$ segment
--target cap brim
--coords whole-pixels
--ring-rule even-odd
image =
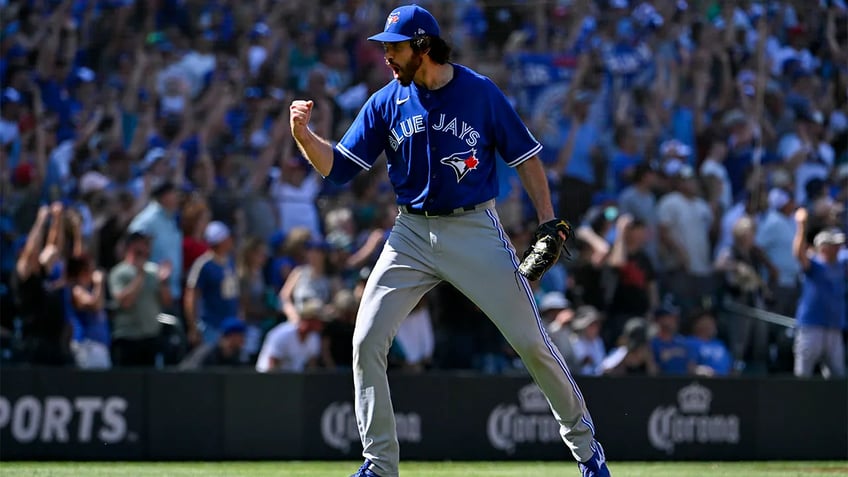
[[[396,33],[387,32],[383,32],[372,36],[368,38],[369,41],[373,41],[389,43],[393,43],[407,41],[411,40],[412,38],[407,36]]]

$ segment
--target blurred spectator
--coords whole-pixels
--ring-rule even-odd
[[[61,204],[55,203],[49,207],[43,206],[39,208],[37,217],[17,262],[15,270],[16,292],[19,298],[19,306],[23,321],[23,337],[27,361],[34,364],[60,366],[72,363],[69,345],[70,332],[65,313],[65,281],[62,261],[64,210]]]
[[[350,369],[352,362],[352,343],[358,305],[358,301],[351,290],[342,289],[336,292],[332,304],[334,311],[333,319],[326,324],[322,332],[322,361],[324,367],[332,369]]]
[[[296,227],[286,235],[281,232],[276,233],[272,238],[272,255],[268,262],[268,269],[266,270],[267,280],[270,286],[275,290],[281,290],[288,277],[295,267],[305,262],[306,256],[307,243],[310,242],[310,233],[306,228],[300,227]]]
[[[824,116],[820,111],[814,111],[804,108],[796,116],[795,131],[787,134],[782,137],[778,146],[778,153],[794,173],[796,186],[795,199],[799,204],[808,205],[807,186],[811,179],[827,179],[835,165],[835,153],[831,145],[824,140],[823,134]]]
[[[625,323],[624,330],[617,342],[617,347],[612,350],[602,362],[601,366],[603,374],[612,376],[635,375],[656,375],[659,371],[650,345],[648,341],[648,324],[644,318],[632,318]]]
[[[657,328],[656,334],[651,340],[651,348],[660,373],[664,375],[683,375],[692,374],[695,369],[695,358],[688,343],[683,336],[678,333],[679,325],[679,317],[677,313],[669,309],[658,309],[654,315]]]
[[[84,369],[107,369],[111,367],[109,326],[105,310],[105,285],[103,272],[95,268],[94,261],[90,256],[85,254],[68,259],[67,271],[69,306],[66,312],[73,326],[73,334],[71,347],[77,366]]]
[[[20,106],[23,101],[22,93],[11,87],[4,88],[0,97],[0,106],[2,106],[0,113],[0,145],[5,146],[9,144],[18,142],[20,139],[20,132],[18,124],[18,120],[20,115]]]
[[[216,342],[205,343],[195,349],[178,365],[181,370],[192,370],[215,367],[236,367],[245,365],[242,351],[245,344],[247,327],[243,321],[238,318],[228,318],[220,324],[220,335]]]
[[[155,365],[159,346],[160,325],[158,318],[165,308],[171,306],[170,283],[171,267],[168,262],[158,265],[150,260],[151,238],[140,232],[133,232],[125,239],[125,258],[110,270],[108,279],[109,289],[115,302],[115,309],[112,315],[112,361],[115,366],[140,366],[151,367]]]
[[[795,203],[790,194],[785,189],[775,188],[769,192],[768,200],[769,210],[756,231],[756,243],[776,269],[777,273],[777,278],[772,291],[772,311],[787,316],[793,316],[796,308],[799,292],[800,266],[792,251],[792,241],[796,232],[796,224],[792,215],[795,209]]]
[[[544,294],[541,299],[539,305],[539,311],[546,330],[552,342],[560,352],[565,360],[570,365],[578,363],[573,346],[574,333],[570,325],[575,316],[575,311],[563,293],[559,291],[551,291]]]
[[[644,163],[644,158],[638,148],[638,141],[631,127],[626,125],[622,125],[615,129],[614,138],[615,153],[612,158],[611,166],[613,181],[613,189],[616,194],[621,193],[625,188],[634,183],[635,178],[634,175],[636,170],[639,165]]]
[[[842,333],[846,326],[846,269],[848,269],[848,256],[839,257],[839,249],[846,243],[845,234],[837,229],[827,229],[816,234],[813,245],[815,249],[814,253],[809,253],[806,238],[808,214],[806,209],[802,208],[795,213],[797,228],[793,244],[793,250],[800,263],[805,278],[803,282],[801,296],[796,314],[797,326],[795,337],[795,360],[794,375],[801,377],[811,377],[818,364],[822,363],[827,371],[826,376],[837,378],[845,377],[845,346]]]
[[[762,250],[754,244],[755,228],[753,221],[747,217],[743,217],[733,225],[733,241],[731,247],[720,252],[716,262],[716,270],[722,274],[724,288],[727,293],[740,303],[755,308],[765,308],[767,298],[771,297],[772,292],[769,284],[773,284],[777,279],[777,270]],[[738,363],[756,364],[761,368],[767,360],[769,337],[769,326],[765,321],[740,317],[736,317],[731,325],[731,338],[734,357]],[[767,274],[768,280],[762,278]]]
[[[119,249],[122,239],[126,237],[129,224],[138,211],[134,197],[129,192],[117,192],[108,201],[104,212],[105,218],[99,230],[97,253],[98,264],[107,270],[115,266],[121,259],[123,254]]]
[[[280,228],[283,233],[288,233],[295,227],[305,227],[311,234],[314,239],[320,239],[323,235],[320,219],[315,201],[321,189],[321,176],[303,159],[299,157],[289,157],[282,160],[280,176],[271,186],[271,194],[276,202],[281,224]]]
[[[302,372],[308,369],[317,368],[321,354],[321,334],[326,316],[323,303],[316,299],[309,299],[303,306],[300,312],[300,318],[296,321],[288,321],[280,324],[271,329],[266,336],[256,364],[256,370],[263,373],[278,372]]]
[[[732,370],[733,358],[730,352],[722,341],[717,338],[717,327],[715,317],[707,309],[697,312],[692,325],[692,335],[689,339],[691,344],[695,362],[695,374],[703,376],[728,376]]]
[[[628,215],[623,215],[618,218],[616,225],[616,238],[611,252],[607,259],[607,265],[612,268],[612,283],[607,292],[611,296],[607,310],[607,320],[604,325],[604,338],[607,343],[612,344],[622,332],[625,321],[633,316],[649,316],[659,304],[659,294],[656,273],[649,257],[645,251],[645,247],[648,241],[648,232],[645,223],[639,220],[634,220]]]
[[[574,356],[574,360],[577,364],[574,373],[582,375],[602,375],[602,363],[606,355],[605,347],[601,336],[602,316],[594,307],[585,306],[577,309],[571,327],[575,332],[571,346]]]
[[[317,240],[310,240],[305,244],[306,250],[305,263],[294,268],[289,275],[279,293],[283,312],[290,321],[299,321],[301,309],[308,300],[316,299],[323,303],[329,302],[336,287],[328,274],[327,267],[327,256],[328,246],[325,242]]]
[[[141,232],[152,240],[150,260],[161,265],[167,262],[171,268],[170,279],[170,292],[176,303],[182,296],[182,275],[183,271],[182,242],[183,237],[177,223],[175,215],[179,206],[179,193],[174,183],[166,181],[153,188],[152,193],[153,200],[133,219],[129,226],[129,232]]]
[[[682,308],[687,309],[700,304],[702,296],[712,294],[712,269],[709,238],[713,219],[712,211],[705,201],[699,197],[696,182],[691,168],[684,164],[673,176],[672,180],[674,191],[663,197],[658,206],[660,250],[665,277],[665,288],[673,294]]]
[[[765,208],[767,201],[764,188],[757,187],[754,191],[746,193],[743,198],[736,202],[725,212],[721,218],[719,234],[718,240],[714,248],[714,257],[731,247],[734,239],[733,232],[735,225],[743,218],[750,220],[755,226],[759,224],[761,218],[760,214]]]
[[[619,197],[619,205],[621,214],[625,214],[630,215],[633,219],[641,221],[647,225],[650,230],[655,232],[657,223],[657,219],[656,200],[653,189],[656,182],[656,172],[650,164],[642,163],[634,167],[632,177],[632,184],[624,189]],[[655,240],[656,234],[651,232],[651,237]]]
[[[705,182],[707,192],[706,196],[709,202],[717,201],[720,205],[720,210],[725,211],[729,209],[733,202],[732,187],[726,167],[724,166],[724,162],[727,156],[727,147],[724,141],[720,140],[714,140],[710,146],[708,154],[701,164],[699,171],[702,178]]]
[[[589,91],[579,91],[572,95],[570,99],[563,102],[562,110],[558,112],[562,117],[556,124],[560,137],[564,139],[561,147],[555,147],[556,155],[553,171],[560,175],[559,190],[559,216],[573,222],[578,222],[591,205],[591,199],[599,184],[596,165],[600,151],[597,148],[602,132],[599,118],[591,114],[591,105],[595,98]]]
[[[398,329],[395,339],[402,352],[404,360],[404,370],[415,372],[420,372],[424,370],[430,365],[434,350],[434,333],[426,298],[423,298],[403,321]]]
[[[182,246],[183,270],[190,270],[195,261],[205,253],[209,251],[209,246],[203,239],[204,232],[211,219],[211,215],[205,200],[197,196],[192,196],[186,201],[181,210],[180,221],[180,226],[182,234]]]
[[[207,226],[204,233],[204,239],[211,249],[196,260],[188,274],[184,298],[184,307],[189,340],[194,346],[203,343],[216,343],[220,335],[220,326],[227,318],[238,318],[242,316],[239,299],[239,285],[232,253],[234,246],[234,240],[228,227],[219,221],[212,221]]]
[[[645,225],[648,239],[646,251],[654,266],[658,267],[658,228],[657,201],[654,189],[657,183],[657,172],[649,163],[643,163],[635,166],[632,177],[632,185],[624,189],[618,199],[619,208],[622,215],[627,214],[635,220],[640,221]]]
[[[239,284],[240,309],[243,313],[246,326],[244,350],[247,356],[253,361],[258,353],[264,333],[273,326],[276,320],[277,313],[273,305],[273,291],[267,286],[263,272],[268,258],[268,247],[262,239],[257,237],[250,237],[245,242],[239,252],[236,268]]]

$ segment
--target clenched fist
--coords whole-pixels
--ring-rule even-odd
[[[297,139],[305,132],[310,120],[312,108],[314,104],[312,100],[305,101],[303,100],[294,100],[290,107],[290,125],[293,136]]]
[[[804,208],[799,208],[795,213],[795,219],[796,223],[801,224],[806,224],[808,219],[808,211]]]

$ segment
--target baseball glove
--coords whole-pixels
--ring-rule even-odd
[[[540,279],[547,270],[556,263],[564,247],[569,257],[571,255],[565,245],[566,241],[573,236],[573,231],[570,223],[563,219],[554,219],[540,225],[537,229],[532,244],[524,253],[518,272],[529,280],[534,281]]]

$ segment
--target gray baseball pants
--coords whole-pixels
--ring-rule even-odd
[[[836,378],[842,378],[846,375],[845,354],[845,348],[843,340],[842,330],[838,328],[827,328],[819,326],[800,326],[795,330],[794,351],[795,355],[794,374],[799,377],[811,377],[816,365],[820,362],[827,367],[831,377]]]
[[[582,396],[562,357],[545,332],[529,283],[516,272],[519,261],[492,205],[480,210],[444,217],[427,217],[401,212],[366,285],[358,313],[353,341],[353,368],[355,395],[355,410],[364,456],[374,462],[374,471],[382,477],[398,477],[399,447],[386,372],[388,351],[399,326],[424,294],[444,279],[473,301],[497,326],[515,351],[519,354],[534,380],[547,397],[555,418],[561,424],[561,436],[577,461],[588,461],[596,448],[593,423]]]

